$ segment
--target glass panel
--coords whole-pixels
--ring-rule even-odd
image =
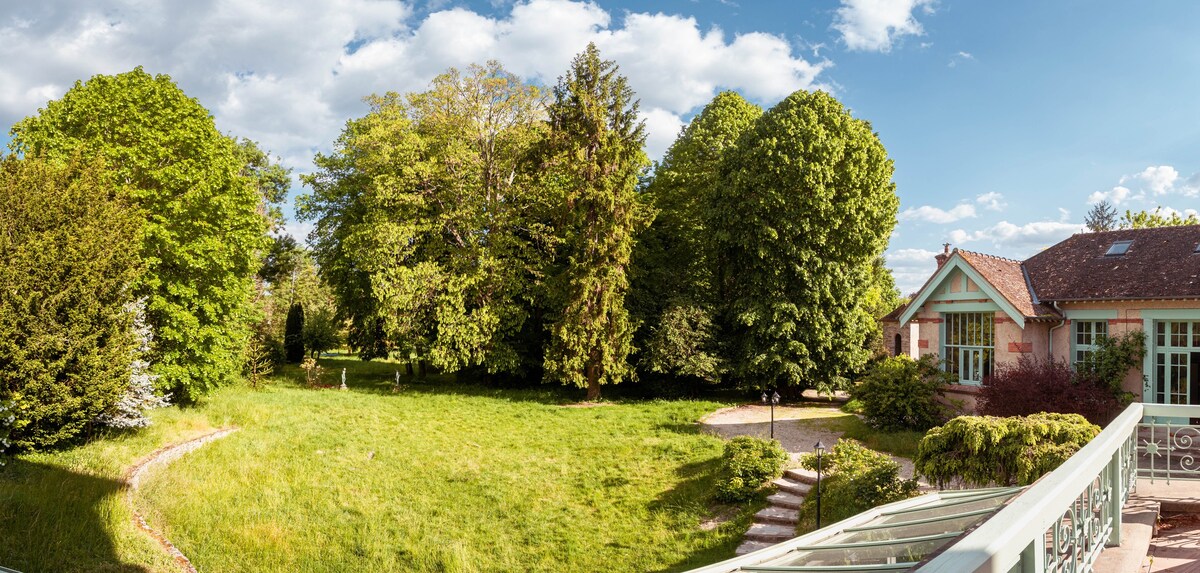
[[[1182,322],[1171,322],[1170,337],[1170,346],[1175,347],[1187,347],[1189,335],[1188,328],[1188,323]]]
[[[888,545],[850,548],[821,549],[795,552],[780,559],[762,564],[768,566],[816,566],[857,565],[861,566],[902,562],[916,562],[947,544],[952,538]]]
[[[1192,339],[1191,348],[1200,348],[1200,322],[1192,322]]]
[[[1004,496],[999,496],[961,503],[945,504],[920,510],[891,515],[883,516],[872,521],[868,526],[892,523],[900,523],[973,512],[985,509],[998,508],[1015,494]]]
[[[1107,328],[1108,324],[1107,321],[1099,321],[1094,323],[1094,335],[1097,337],[1107,337]]]
[[[1160,321],[1155,323],[1156,341],[1156,346],[1162,347],[1166,345],[1165,338],[1165,323]]]

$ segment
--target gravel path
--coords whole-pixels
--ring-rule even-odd
[[[198,573],[186,556],[160,532],[150,527],[134,502],[134,497],[147,471],[151,468],[165,465],[210,442],[235,432],[238,428],[226,428],[183,442],[159,449],[130,468],[125,478],[125,482],[127,486],[125,500],[132,513],[135,524],[158,542],[163,549],[170,555],[183,572],[190,573]]]
[[[814,445],[820,440],[828,449],[842,436],[841,432],[830,431],[821,424],[821,419],[840,417],[848,415],[835,407],[798,407],[776,406],[774,414],[775,418],[774,431],[775,437],[792,457],[793,464],[798,465],[799,454],[813,451]],[[705,430],[727,439],[743,435],[765,438],[770,437],[770,407],[755,404],[720,409],[699,420]],[[900,466],[900,475],[905,478],[911,478],[914,474],[913,462],[907,458],[891,456]]]

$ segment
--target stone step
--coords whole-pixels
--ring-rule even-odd
[[[798,523],[799,511],[795,509],[790,509],[777,506],[768,506],[754,515],[753,521],[757,523],[773,523],[783,525],[790,525],[794,527]]]
[[[809,484],[791,480],[786,478],[779,478],[771,482],[777,487],[778,491],[790,493],[802,497],[807,496],[813,486]]]
[[[811,485],[815,485],[817,481],[817,475],[815,471],[797,467],[786,470],[784,477],[791,480]]]
[[[755,541],[771,543],[777,543],[791,539],[796,537],[795,527],[788,525],[753,523],[744,536],[744,541]]]
[[[787,492],[779,492],[768,496],[767,501],[772,505],[792,509],[799,509],[804,498]]]
[[[736,549],[735,554],[739,556],[775,545],[775,543],[771,543],[754,541],[743,541]]]

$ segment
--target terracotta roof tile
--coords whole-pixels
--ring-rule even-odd
[[[1077,234],[1035,255],[1023,262],[1035,292],[1041,300],[1054,301],[1186,298],[1200,298],[1200,253],[1194,252],[1200,242],[1200,225],[1123,230]],[[1133,241],[1125,255],[1105,256],[1109,248],[1115,241]]]
[[[1029,290],[1020,261],[959,249],[955,251],[986,280],[1011,304],[1025,317],[1058,316],[1057,312],[1049,306],[1037,303]]]

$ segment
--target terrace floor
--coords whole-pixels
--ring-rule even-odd
[[[1152,482],[1146,478],[1139,478],[1136,491],[1132,497],[1136,499],[1158,501],[1161,505],[1161,515],[1157,534],[1150,541],[1150,546],[1139,573],[1200,573],[1200,502],[1200,481],[1172,480],[1169,485],[1165,479],[1156,479]]]

